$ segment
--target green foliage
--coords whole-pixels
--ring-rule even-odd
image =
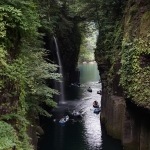
[[[2,5],[1,4],[0,11],[1,17],[3,21],[4,25],[5,33],[6,31],[6,36],[2,36],[0,39],[3,43],[11,56],[13,58],[16,56],[19,51],[20,48],[19,47],[21,44],[21,40],[23,40],[23,38],[29,39],[31,43],[33,39],[31,38],[35,37],[36,38],[38,33],[37,32],[37,28],[40,26],[38,16],[35,9],[35,5],[31,2],[29,2],[14,0],[14,1],[8,2]],[[32,23],[32,27],[31,25]]]
[[[121,62],[122,66],[120,72],[119,72],[121,75],[120,83],[124,89],[127,97],[130,98],[132,98],[133,101],[139,105],[150,108],[149,102],[149,100],[150,92],[149,94],[150,89],[149,84],[150,68],[148,64],[147,63],[149,62],[143,62],[147,60],[147,55],[149,58],[150,52],[149,43],[141,39],[134,39],[134,41],[129,43],[128,41],[128,43],[124,41],[123,46],[122,53],[122,57]]]
[[[10,148],[14,148],[12,147],[16,146],[18,140],[17,135],[14,128],[9,124],[3,121],[0,121],[0,150],[8,150]]]
[[[38,3],[38,9],[40,20],[41,28],[40,26],[40,31],[47,34],[56,34],[54,33],[59,19],[59,14],[61,13],[58,5],[58,2],[53,0],[46,0],[48,1],[39,0]]]
[[[79,61],[79,63],[81,63],[85,61],[87,62],[95,60],[94,55],[94,51],[96,44],[97,31],[95,31],[96,29],[94,28],[94,24],[90,24],[92,25],[88,25],[89,32],[83,32],[82,35],[82,43],[80,47]]]
[[[9,149],[15,146],[19,150],[33,150],[31,143],[31,139],[29,138],[27,133],[27,129],[31,124],[28,118],[33,117],[33,121],[39,114],[50,117],[51,116],[42,106],[46,104],[51,107],[56,107],[57,103],[53,101],[53,95],[59,93],[54,89],[50,88],[47,84],[47,80],[53,81],[54,80],[60,81],[61,75],[56,72],[58,66],[54,64],[48,63],[44,59],[47,54],[45,49],[43,49],[43,41],[42,43],[43,33],[38,32],[39,28],[43,27],[43,31],[47,30],[47,33],[52,32],[52,29],[46,29],[49,27],[43,22],[42,26],[40,23],[42,22],[40,19],[46,11],[39,14],[38,5],[38,1],[34,2],[30,1],[21,1],[17,0],[7,1],[7,2],[2,0],[0,3],[0,55],[0,81],[1,109],[3,113],[0,117],[0,132],[2,137],[0,140],[0,149],[5,150]],[[6,126],[6,128],[2,130],[3,126]],[[8,133],[9,129],[11,131]]]
[[[121,33],[122,33],[121,29],[121,25],[122,9],[124,2],[122,1],[114,1],[110,0],[108,1],[97,1],[99,4],[99,8],[97,9],[98,25],[99,33],[96,50],[95,51],[95,57],[98,64],[105,64],[105,63],[109,64],[113,64],[115,60],[114,57],[115,55],[116,57],[117,49],[120,47],[121,43],[122,36]]]
[[[150,108],[149,100],[150,94],[149,96],[150,91],[149,84],[150,69],[149,64],[150,52],[148,40],[149,35],[147,32],[149,28],[148,18],[149,11],[146,11],[142,16],[139,29],[133,30],[135,26],[135,21],[130,22],[132,19],[136,20],[135,15],[140,5],[134,5],[126,12],[129,16],[125,18],[124,26],[125,24],[126,31],[124,31],[124,35],[122,31],[123,29],[121,25],[122,23],[123,9],[125,5],[126,1],[120,1],[116,0],[114,1],[110,0],[106,1],[102,0],[101,1],[97,0],[96,2],[98,3],[96,11],[97,13],[97,26],[99,30],[99,35],[95,52],[95,58],[99,65],[103,65],[107,66],[106,74],[109,88],[110,89],[116,72],[114,72],[115,65],[121,63],[121,68],[119,74],[121,77],[120,81],[120,85],[122,86],[125,93],[125,97],[129,98],[134,101],[138,105],[140,105],[145,107]],[[138,30],[140,30],[140,35],[137,35],[144,39],[133,39]],[[91,2],[95,2],[91,0],[89,3],[89,7]],[[136,1],[130,1],[131,3]],[[123,36],[125,37],[123,41]]]

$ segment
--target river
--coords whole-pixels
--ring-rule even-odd
[[[101,88],[101,84],[99,83],[98,82],[100,78],[98,72],[96,63],[92,64],[87,64],[79,65],[78,67],[80,71],[80,83],[81,83],[80,87],[71,86],[66,89],[65,92],[65,101],[59,103],[58,108],[53,109],[51,113],[54,116],[50,119],[46,121],[48,122],[43,126],[45,133],[44,137],[41,140],[39,144],[39,150],[122,150],[121,142],[118,140],[113,139],[113,138],[108,135],[107,134],[103,126],[101,125],[100,120],[100,113],[98,114],[93,113],[94,109],[92,105],[94,100],[96,100],[100,103],[101,99],[101,95],[97,94],[97,93]],[[78,112],[79,110],[83,112],[83,117],[78,119],[72,118],[64,125],[59,124],[59,120],[65,115],[68,114],[68,108],[69,110],[76,109]],[[92,92],[87,92],[87,91],[88,86],[92,88]],[[56,119],[56,121],[53,120]]]

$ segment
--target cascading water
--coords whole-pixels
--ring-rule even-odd
[[[62,77],[62,82],[55,82],[55,87],[60,93],[59,97],[58,95],[58,100],[57,101],[61,103],[62,102],[64,102],[64,88],[63,79]],[[54,40],[56,51],[58,61],[59,69],[58,69],[60,74],[64,75],[63,74],[63,67],[61,61],[59,49],[56,38],[54,37],[53,36]]]

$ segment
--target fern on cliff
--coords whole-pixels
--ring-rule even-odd
[[[14,128],[9,124],[3,121],[0,121],[0,150],[2,150],[12,148],[15,146],[16,146],[16,144],[18,140],[16,132]]]

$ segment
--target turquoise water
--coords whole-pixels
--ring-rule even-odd
[[[79,65],[78,67],[80,71],[80,80],[81,86],[79,87],[69,86],[65,91],[65,102],[64,100],[61,104],[61,101],[57,109],[53,109],[51,113],[53,116],[52,118],[47,120],[45,125],[41,126],[44,128],[45,134],[43,138],[41,140],[39,144],[39,150],[122,150],[121,142],[112,138],[108,136],[103,126],[101,125],[100,120],[100,114],[94,114],[93,111],[94,109],[92,105],[94,100],[97,100],[101,105],[100,100],[101,102],[101,96],[96,92],[101,89],[101,84],[98,83],[99,79],[100,79],[96,64],[85,64],[83,65]],[[62,118],[61,117],[68,114],[68,109],[70,110],[75,109],[78,111],[82,111],[83,113],[83,117],[81,118],[74,118],[70,116],[70,120],[64,125],[60,125],[58,121]],[[87,91],[88,86],[92,88],[92,93],[88,92]],[[56,120],[54,123],[54,119]]]

